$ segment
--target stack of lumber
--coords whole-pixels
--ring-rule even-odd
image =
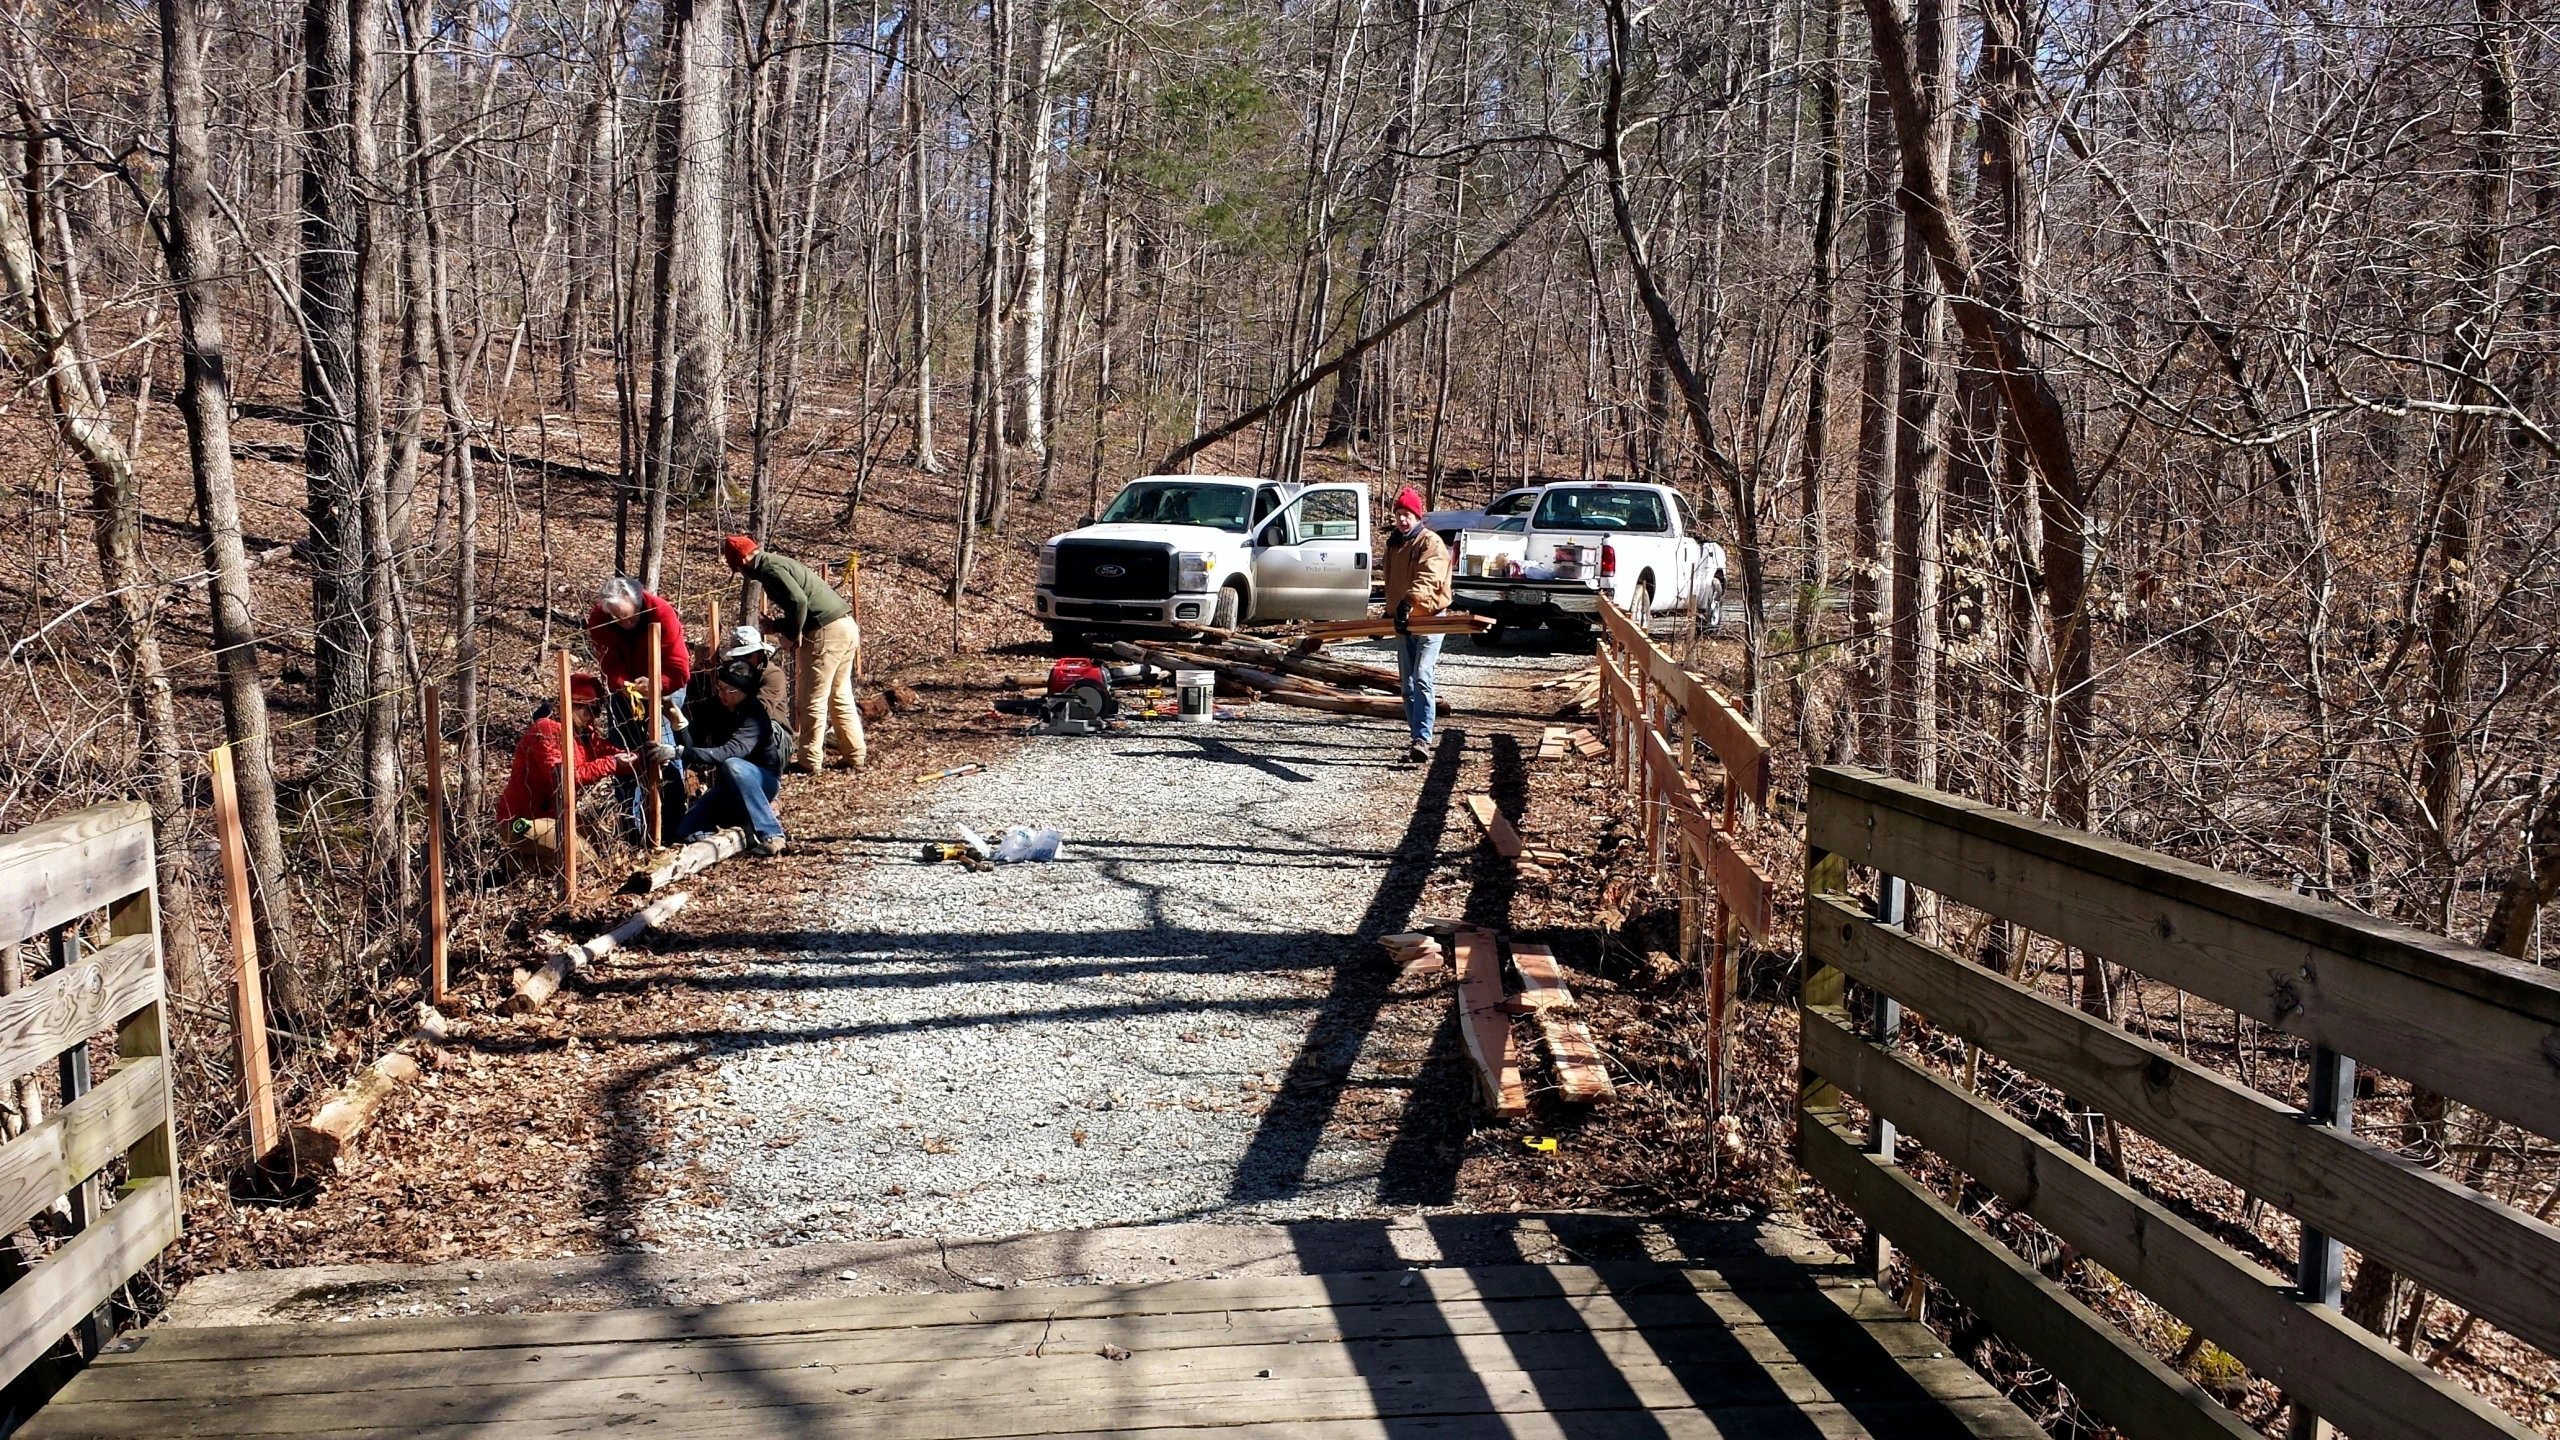
[[[1522,982],[1521,1003],[1536,1016],[1564,1098],[1577,1103],[1590,1103],[1614,1097],[1614,1088],[1585,1024],[1570,1013],[1575,1003],[1560,968],[1548,946],[1515,942],[1512,946],[1513,964]]]
[[[1208,670],[1232,685],[1270,702],[1332,712],[1400,719],[1404,716],[1399,677],[1391,670],[1303,654],[1269,640],[1232,631],[1204,630],[1180,641],[1106,643],[1096,647],[1101,654],[1166,670]]]
[[[1529,688],[1533,690],[1561,690],[1565,691],[1564,702],[1556,714],[1560,716],[1581,716],[1596,713],[1602,682],[1599,667],[1596,663],[1565,675],[1538,682]]]
[[[1417,931],[1382,936],[1381,943],[1393,960],[1410,967],[1420,964],[1424,968],[1433,968],[1442,962],[1444,953],[1439,941],[1429,934]]]
[[[1551,725],[1544,728],[1533,758],[1538,761],[1547,762],[1562,759],[1570,747],[1568,727],[1560,725]]]
[[[1517,1118],[1528,1113],[1526,1088],[1520,1076],[1509,1007],[1502,984],[1497,935],[1488,929],[1462,928],[1454,938],[1459,979],[1456,1004],[1462,1041],[1473,1065],[1485,1105],[1499,1118]]]

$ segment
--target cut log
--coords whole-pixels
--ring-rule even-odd
[[[520,975],[514,992],[506,1003],[506,1009],[513,1014],[528,1014],[542,1009],[569,975],[631,944],[638,936],[674,915],[690,900],[689,892],[675,890],[634,912],[612,930],[579,945],[556,950],[540,967]]]
[[[1613,1084],[1584,1023],[1551,1007],[1537,1010],[1538,1022],[1557,1075],[1559,1091],[1566,1100],[1576,1103],[1593,1103],[1614,1097]]]
[[[1455,943],[1458,978],[1457,1000],[1462,1038],[1476,1072],[1484,1103],[1500,1118],[1514,1118],[1527,1114],[1526,1090],[1519,1073],[1501,979],[1495,932],[1471,928],[1459,930]]]
[[[1332,712],[1401,720],[1404,716],[1402,701],[1380,697],[1352,696],[1329,691],[1321,692],[1295,689],[1269,691],[1263,698],[1276,703]]]
[[[622,888],[625,894],[649,894],[743,852],[750,835],[744,828],[733,827],[721,830],[688,843],[656,868],[635,872]]]
[[[1537,1009],[1570,1007],[1575,1003],[1559,966],[1548,945],[1514,943],[1512,947],[1513,962],[1522,982],[1522,1002],[1529,1007]]]
[[[344,1169],[358,1136],[370,1125],[386,1099],[421,1073],[415,1053],[442,1044],[448,1036],[448,1022],[431,1006],[421,1004],[421,1021],[413,1032],[373,1062],[346,1085],[328,1096],[309,1119],[290,1127],[280,1151],[281,1167],[300,1177]]]

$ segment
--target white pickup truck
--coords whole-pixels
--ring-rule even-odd
[[[1658,611],[1681,609],[1694,599],[1706,629],[1721,629],[1726,558],[1721,546],[1698,539],[1693,511],[1675,488],[1661,485],[1593,481],[1547,485],[1530,511],[1462,532],[1453,559],[1455,608],[1488,614],[1496,624],[1482,639],[1498,646],[1507,630],[1542,625],[1570,633],[1596,625],[1600,596],[1606,594],[1642,626]]]
[[[1033,608],[1062,648],[1077,650],[1094,631],[1238,625],[1257,621],[1360,619],[1367,614],[1372,581],[1369,497],[1364,485],[1342,483],[1287,485],[1246,477],[1170,475],[1131,481],[1096,521],[1046,542],[1040,555]]]

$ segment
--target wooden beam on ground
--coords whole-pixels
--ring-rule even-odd
[[[1583,1021],[1550,1006],[1535,1011],[1557,1078],[1559,1092],[1570,1102],[1586,1104],[1614,1098],[1614,1085]]]
[[[1466,807],[1495,849],[1505,859],[1518,860],[1524,845],[1515,829],[1499,811],[1491,795],[1475,794],[1465,797]]]
[[[410,1034],[358,1074],[350,1083],[330,1095],[309,1118],[290,1128],[284,1146],[284,1159],[296,1176],[343,1169],[357,1139],[372,1122],[386,1098],[421,1074],[417,1053],[440,1046],[448,1037],[447,1021],[432,1005],[422,1005],[420,1023]]]
[[[1526,1090],[1519,1073],[1500,974],[1497,937],[1493,931],[1474,928],[1459,929],[1454,944],[1459,983],[1457,997],[1461,1035],[1475,1068],[1484,1103],[1499,1117],[1512,1119],[1527,1113]]]
[[[633,913],[611,931],[579,945],[556,951],[536,970],[521,973],[505,1008],[512,1014],[526,1014],[542,1009],[572,971],[580,969],[632,943],[638,936],[674,915],[690,900],[689,891],[673,891]]]
[[[743,852],[750,835],[743,827],[729,827],[692,841],[655,868],[635,872],[622,889],[626,894],[649,894]]]
[[[1559,725],[1551,725],[1544,728],[1534,754],[1534,759],[1542,762],[1559,760],[1564,757],[1569,744],[1566,727]]]
[[[1548,945],[1516,943],[1511,946],[1514,965],[1522,981],[1521,1003],[1536,1009],[1572,1007],[1575,1003],[1559,965]]]

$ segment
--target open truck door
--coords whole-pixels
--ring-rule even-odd
[[[1263,521],[1253,535],[1254,620],[1357,620],[1366,616],[1371,585],[1369,498],[1364,484],[1331,483],[1306,486]]]

